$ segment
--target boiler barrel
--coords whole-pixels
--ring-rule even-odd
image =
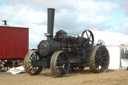
[[[38,47],[38,51],[40,55],[40,56],[45,57],[51,55],[56,51],[61,50],[61,47],[60,42],[52,40],[48,41],[47,40],[43,40],[39,43]]]

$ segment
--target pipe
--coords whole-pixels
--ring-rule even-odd
[[[3,23],[4,21],[4,25],[7,25],[7,21],[6,20],[2,20]]]
[[[47,22],[48,27],[47,32],[49,35],[47,35],[47,40],[53,40],[53,35],[54,23],[54,15],[55,9],[53,8],[48,8],[48,24]]]

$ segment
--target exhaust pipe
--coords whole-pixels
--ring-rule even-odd
[[[48,32],[44,34],[47,36],[47,40],[53,40],[53,34],[54,22],[54,15],[55,9],[53,8],[48,8],[48,20],[47,27],[48,25],[47,31]]]
[[[6,20],[2,20],[3,23],[4,21],[4,25],[7,25],[7,21]]]

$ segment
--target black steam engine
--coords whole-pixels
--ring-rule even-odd
[[[55,9],[51,8],[49,8],[48,11],[48,33],[45,33],[46,37],[47,35],[47,40],[43,40],[39,43],[38,48],[37,50],[33,50],[29,52],[26,56],[24,60],[24,65],[26,72],[27,72],[32,75],[36,75],[40,73],[44,68],[50,68],[53,75],[54,76],[63,76],[70,70],[76,71],[77,70],[83,70],[85,66],[86,67],[89,67],[92,72],[99,73],[104,72],[108,69],[109,61],[109,55],[108,51],[104,45],[100,45],[98,44],[94,46],[94,38],[93,34],[90,30],[86,30],[80,35],[82,36],[73,37],[68,35],[62,28],[58,31],[54,37],[53,36],[54,17],[54,13]]]

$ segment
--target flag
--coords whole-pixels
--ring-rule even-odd
[[[98,31],[98,29],[94,28],[90,28],[90,30],[93,30]]]

